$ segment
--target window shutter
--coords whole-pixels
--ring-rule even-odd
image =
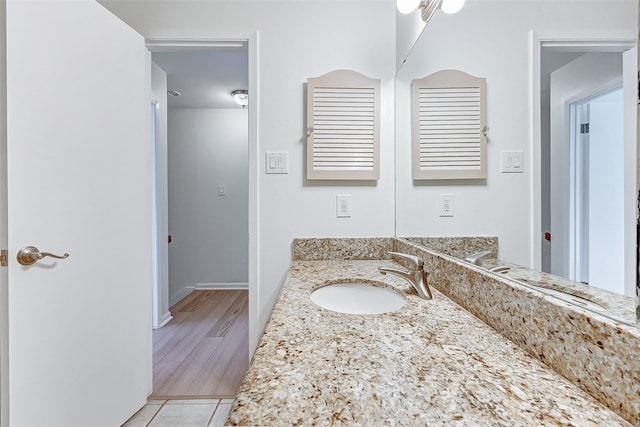
[[[475,77],[457,70],[443,70],[412,82],[412,117],[413,179],[418,180],[441,179],[477,179],[486,178],[486,138],[485,134],[486,122],[486,79]]]
[[[316,78],[307,79],[307,123],[308,127],[307,150],[307,178],[311,180],[379,180],[380,80],[369,78],[361,74],[347,70],[337,70]]]

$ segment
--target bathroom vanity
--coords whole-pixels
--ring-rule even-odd
[[[592,353],[592,348],[578,343],[580,337],[555,352],[542,348],[538,355],[520,341],[529,339],[536,346],[536,327],[547,335],[543,319],[521,317],[517,306],[556,305],[560,312],[578,318],[591,315],[526,289],[500,290],[500,281],[459,261],[392,238],[377,239],[307,239],[294,241],[294,258],[278,299],[227,421],[228,425],[492,425],[638,425],[638,394],[626,396],[631,402],[621,410],[616,400],[606,402],[590,389],[575,385],[571,376],[545,359],[554,359],[558,353],[569,353],[573,344]],[[373,315],[356,315],[339,313],[321,308],[310,300],[312,290],[337,281],[381,283],[392,286],[406,297],[405,306],[393,312]],[[387,249],[422,256],[430,275],[433,300],[420,299],[405,279],[377,272],[379,267],[393,267],[395,263],[386,254]],[[491,324],[495,313],[488,312],[484,317],[474,312],[485,303],[492,304],[508,324],[525,323],[525,333],[505,334],[503,326]],[[485,297],[469,295],[461,297],[487,300],[464,307],[453,301],[463,295],[456,287],[473,288]],[[597,318],[593,323],[593,348],[611,344],[604,338],[597,338]],[[633,364],[624,374],[634,376],[629,387],[638,382],[637,369]],[[628,344],[637,346],[640,340],[620,330]],[[491,291],[503,296],[492,303]],[[604,394],[618,393],[608,385]],[[568,354],[569,359],[580,359],[580,355]],[[609,381],[617,381],[607,374]]]

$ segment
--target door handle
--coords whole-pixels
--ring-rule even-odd
[[[36,247],[32,246],[25,246],[18,251],[17,258],[18,263],[22,265],[31,265],[40,260],[46,257],[50,257],[58,259],[64,259],[69,257],[68,252],[61,256],[53,254],[48,252],[40,252]]]

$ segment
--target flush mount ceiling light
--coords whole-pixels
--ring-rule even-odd
[[[397,0],[397,8],[400,13],[407,14],[412,13],[415,9],[420,9],[423,21],[427,23],[439,7],[444,13],[451,14],[459,12],[463,7],[465,3],[465,0]]]
[[[180,92],[172,90],[168,90],[167,93],[170,96],[177,97],[181,95]]]
[[[232,95],[234,100],[237,104],[242,106],[244,109],[248,104],[248,91],[246,90],[242,90],[238,89],[240,90],[235,90],[230,94]]]

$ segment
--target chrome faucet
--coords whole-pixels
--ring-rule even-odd
[[[464,260],[478,266],[481,266],[483,261],[485,257],[492,254],[492,250],[486,250],[488,251],[484,251],[472,254],[466,257],[465,258]]]
[[[424,261],[419,257],[397,252],[388,252],[388,254],[397,256],[409,262],[410,266],[409,270],[405,271],[393,268],[383,267],[379,267],[380,274],[385,274],[390,273],[401,277],[407,280],[417,292],[421,299],[432,299],[432,295],[427,282],[427,272],[424,271]]]

